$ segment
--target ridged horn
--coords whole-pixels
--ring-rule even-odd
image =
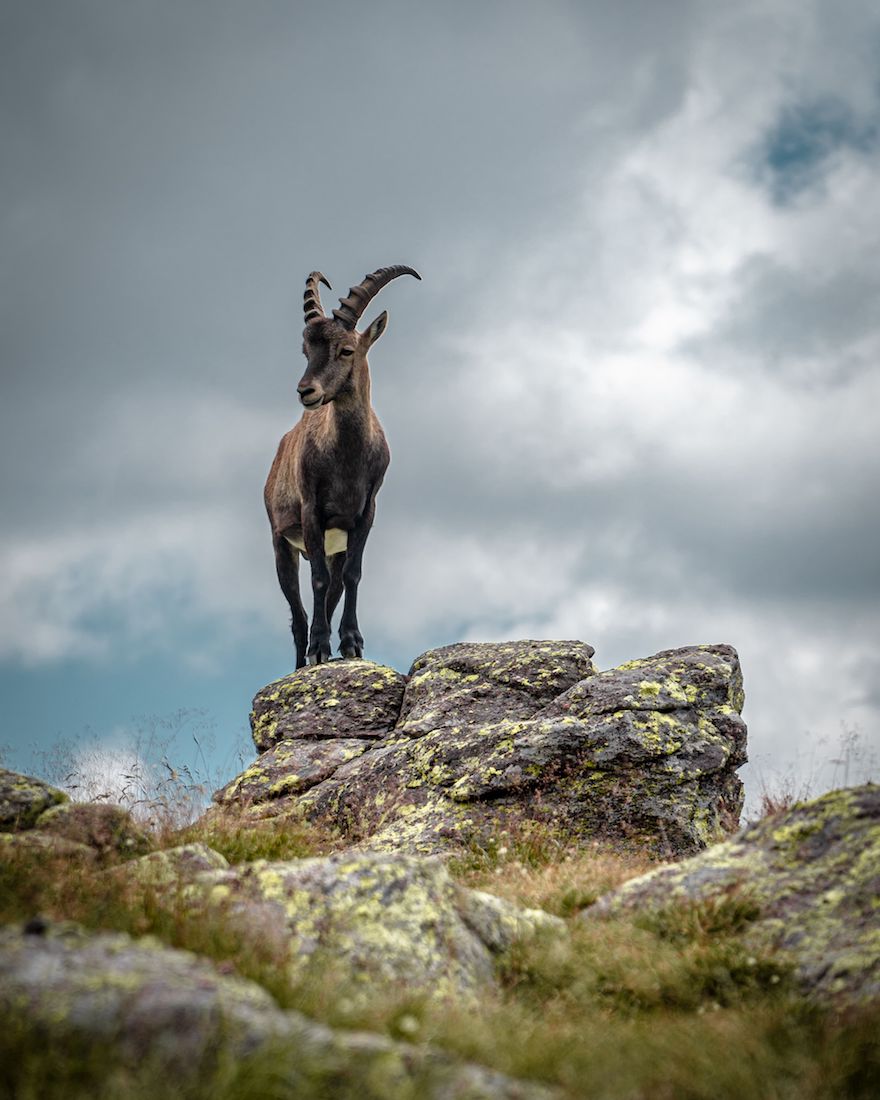
[[[326,316],[321,302],[320,295],[319,283],[323,283],[328,289],[332,289],[331,285],[322,273],[318,271],[312,271],[307,278],[303,304],[305,321],[308,325],[310,321]]]
[[[381,268],[365,276],[359,285],[350,289],[347,297],[341,299],[339,307],[333,310],[333,314],[348,330],[353,330],[371,300],[391,281],[401,275],[408,274],[420,280],[420,276],[413,268],[403,265],[394,265]]]

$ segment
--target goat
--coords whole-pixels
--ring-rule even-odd
[[[363,639],[358,626],[356,605],[364,548],[374,520],[376,498],[391,457],[384,432],[372,407],[367,352],[386,329],[388,314],[384,311],[361,333],[355,327],[372,298],[388,283],[404,273],[421,278],[411,267],[396,265],[370,273],[341,300],[331,319],[325,315],[320,298],[320,283],[332,289],[321,272],[312,272],[305,281],[303,350],[308,366],[296,389],[305,411],[300,421],[281,440],[265,486],[264,499],[271,527],[278,580],[291,610],[291,628],[296,650],[296,668],[330,660],[330,622],[344,590],[345,597],[339,635],[341,656],[349,658],[363,657]],[[299,589],[299,555],[310,562],[314,608],[310,632]]]

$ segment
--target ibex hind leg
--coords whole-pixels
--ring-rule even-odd
[[[296,669],[303,668],[306,663],[306,650],[308,642],[308,618],[300,596],[299,581],[299,551],[290,546],[286,539],[278,535],[274,540],[276,570],[280,586],[291,610],[291,627],[296,653]]]
[[[328,621],[331,621],[343,593],[343,570],[345,559],[345,553],[337,553],[329,559],[331,576],[327,599],[327,611]]]

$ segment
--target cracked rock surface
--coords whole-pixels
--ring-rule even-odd
[[[880,999],[880,921],[877,914],[880,895],[880,786],[867,785],[829,793],[746,828],[735,837],[679,864],[664,867],[629,882],[585,910],[582,920],[632,911],[662,911],[679,904],[712,903],[738,893],[756,910],[746,934],[760,949],[770,947],[789,954],[804,990],[820,1000],[845,1003]]]
[[[563,838],[630,840],[666,855],[692,854],[719,839],[739,821],[743,788],[735,770],[747,760],[742,677],[736,651],[728,645],[702,645],[667,651],[603,672],[593,668],[593,647],[578,641],[522,641],[506,643],[463,643],[429,651],[416,659],[407,677],[365,661],[339,661],[299,671],[263,689],[255,699],[251,725],[259,760],[215,795],[215,801],[261,818],[296,813],[332,822],[354,846],[365,850],[441,853],[478,841],[486,832],[531,820],[545,823]]]
[[[276,943],[293,981],[332,976],[345,985],[349,998],[368,1001],[396,985],[422,996],[467,998],[495,986],[494,954],[538,932],[564,934],[564,922],[538,910],[529,910],[456,884],[440,859],[366,852],[284,861],[259,860],[233,866],[202,845],[191,845],[133,860],[114,872],[173,892],[185,881],[185,895],[175,899],[195,911],[217,909],[248,937]]]

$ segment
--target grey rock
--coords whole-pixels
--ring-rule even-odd
[[[0,832],[10,832],[32,828],[41,814],[50,807],[68,801],[68,795],[39,779],[0,768]]]
[[[300,794],[333,775],[340,766],[361,755],[369,748],[370,742],[364,739],[339,737],[327,740],[308,740],[304,738],[280,741],[261,755],[253,765],[213,795],[213,801],[221,805],[249,806]]]
[[[150,838],[137,824],[126,809],[120,806],[107,803],[77,803],[69,802],[50,808],[42,813],[34,826],[37,830],[91,847],[100,856],[118,855],[133,856],[148,852],[153,847]]]
[[[213,964],[190,953],[115,933],[88,933],[77,926],[39,922],[0,929],[0,1023],[14,1026],[30,1053],[37,1042],[59,1050],[73,1042],[83,1059],[91,1052],[108,1077],[120,1066],[134,1085],[145,1062],[151,1075],[169,1078],[169,1083],[208,1086],[213,1073],[249,1057],[266,1059],[272,1070],[272,1095],[281,1100],[315,1100],[330,1095],[351,1100],[407,1100],[416,1094],[431,1100],[542,1100],[556,1094],[539,1086],[513,1080],[429,1047],[395,1042],[378,1035],[330,1029],[293,1012],[283,1012],[265,990],[251,981],[219,973]],[[4,1068],[12,1088],[17,1064],[15,1060]]]
[[[406,856],[351,852],[336,856],[286,861],[262,861],[192,874],[186,897],[192,906],[218,909],[246,936],[274,943],[280,955],[287,956],[289,976],[296,982],[315,972],[325,978],[330,972],[347,986],[349,976],[355,976],[347,997],[370,1000],[396,984],[422,996],[463,998],[495,985],[493,953],[540,931],[564,932],[562,923],[538,911],[526,910],[456,886],[442,861]],[[141,881],[154,856],[120,867]]]
[[[358,850],[440,853],[482,841],[487,834],[528,821],[541,822],[561,837],[576,841],[598,838],[646,845],[661,855],[688,855],[721,838],[738,824],[743,795],[736,769],[746,760],[746,728],[739,713],[743,703],[742,675],[735,650],[723,644],[672,649],[603,673],[593,670],[592,647],[581,642],[466,643],[427,652],[413,663],[396,726],[352,751],[350,736],[328,740],[330,727],[306,737],[306,726],[297,726],[299,749],[288,740],[216,795],[223,804],[257,808],[262,816],[295,813],[332,823]],[[338,730],[362,724],[364,685],[354,687],[346,667],[360,662],[340,662],[322,671],[320,707],[332,713]],[[299,723],[319,705],[313,698],[288,720]]]
[[[398,730],[408,736],[418,736],[443,728],[456,728],[508,719],[526,718],[571,686],[592,675],[593,647],[579,641],[520,641],[505,643],[460,643],[428,651],[417,658],[410,669]]]
[[[364,660],[341,660],[302,669],[263,688],[255,697],[251,716],[252,737],[259,752],[264,752],[279,741],[304,737],[313,739],[344,737],[377,738],[395,726],[399,715],[406,678],[393,669]]]
[[[877,907],[880,896],[880,786],[868,785],[829,793],[744,829],[735,837],[679,864],[664,867],[628,882],[584,911],[581,920],[631,912],[660,912],[675,906],[707,903],[739,895],[756,909],[745,937],[759,948],[777,950],[789,955],[805,992],[818,1000],[846,1004],[880,999],[880,925]]]
[[[48,860],[59,858],[73,862],[94,863],[99,855],[93,847],[61,837],[31,829],[27,831],[15,833],[0,833],[0,859],[7,859],[43,857]]]
[[[114,875],[131,878],[141,884],[161,888],[177,888],[182,884],[193,883],[202,873],[226,869],[229,865],[225,857],[200,841],[154,852],[112,869]]]

